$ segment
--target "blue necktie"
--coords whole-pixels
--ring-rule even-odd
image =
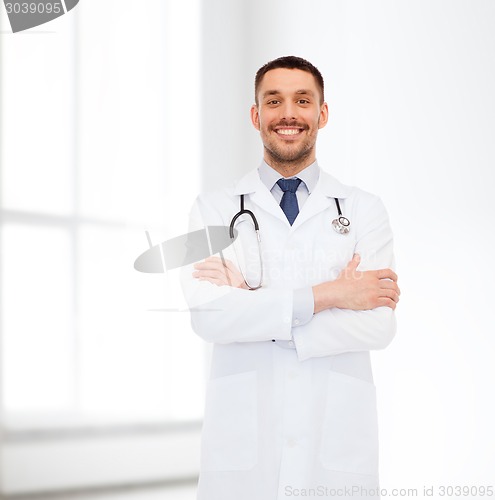
[[[297,189],[299,185],[302,181],[298,178],[288,179],[283,179],[283,178],[277,181],[278,185],[284,193],[281,200],[280,205],[286,216],[291,226],[298,215],[299,209],[296,194]]]

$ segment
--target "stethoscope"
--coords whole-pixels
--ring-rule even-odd
[[[240,271],[248,288],[251,290],[255,290],[261,288],[263,279],[263,269],[261,245],[261,241],[259,233],[259,225],[255,215],[252,211],[244,208],[244,194],[240,194],[240,211],[234,215],[231,221],[229,229],[229,235],[233,244],[235,240],[234,226],[238,218],[243,215],[248,215],[252,220],[257,239],[259,256],[260,274],[260,278],[258,284],[255,286],[251,286],[241,268]],[[337,233],[345,235],[349,233],[350,229],[350,223],[349,219],[343,216],[338,198],[334,198],[338,213],[338,217],[332,221],[332,226]],[[239,262],[235,245],[233,245],[234,251],[236,253],[236,257]]]

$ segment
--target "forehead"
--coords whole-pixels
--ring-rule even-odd
[[[319,90],[313,75],[309,72],[298,69],[278,68],[268,71],[264,76],[260,83],[258,91],[258,96],[261,97],[266,93],[275,91],[282,94],[292,94],[301,90],[308,90],[314,92],[316,96],[319,92]]]

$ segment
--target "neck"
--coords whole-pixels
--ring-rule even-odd
[[[313,156],[292,161],[281,161],[267,154],[265,150],[264,160],[269,166],[275,170],[281,175],[286,178],[295,176],[314,162],[316,158]]]

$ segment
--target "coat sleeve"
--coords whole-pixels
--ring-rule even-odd
[[[222,343],[281,340],[292,339],[292,322],[293,290],[287,290],[263,288],[256,290],[247,290],[224,286],[219,287],[206,281],[199,281],[192,277],[193,264],[182,267],[181,273],[181,285],[190,310],[192,329],[207,342]],[[218,199],[214,202],[201,196],[196,201],[190,215],[189,232],[213,225],[229,226],[230,220],[224,219],[229,214],[221,214],[214,208],[220,204]],[[225,257],[235,261],[228,247],[224,252]]]
[[[385,348],[392,340],[396,331],[395,311],[388,307],[379,307],[372,310],[362,311],[334,308],[324,310],[314,315],[308,324],[292,329],[299,359],[303,360],[308,358]],[[356,243],[354,252],[360,254],[361,260],[358,270],[364,271],[395,267],[393,252],[393,237],[385,207],[378,197],[359,191],[353,206],[351,223],[356,225]]]

